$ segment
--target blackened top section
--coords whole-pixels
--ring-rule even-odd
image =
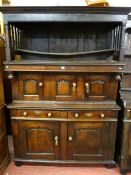
[[[127,13],[131,12],[131,7],[96,7],[78,6],[51,6],[47,7],[43,6],[0,6],[0,11],[5,14],[20,13],[52,13],[52,14],[59,13],[72,13],[72,14],[77,13],[81,13],[100,14],[129,14]]]

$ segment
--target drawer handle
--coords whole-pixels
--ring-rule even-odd
[[[74,82],[72,83],[73,87],[73,90],[76,90],[76,85],[78,85]]]
[[[129,114],[131,111],[129,108],[127,111]]]
[[[55,136],[54,140],[55,138],[55,145],[58,146],[59,144],[59,137],[57,136]]]
[[[14,77],[15,76],[11,73],[8,74],[8,79],[12,80]]]
[[[78,118],[79,116],[79,114],[77,113],[75,113],[75,118]]]
[[[39,82],[38,86],[39,84],[39,87],[41,87],[43,86],[43,82]]]
[[[104,113],[101,113],[101,118],[104,118],[105,117]]]
[[[72,136],[69,136],[68,140],[71,142],[73,140]]]
[[[50,113],[47,114],[49,118],[50,117],[53,115]]]
[[[41,113],[41,111],[34,111],[34,112],[38,117]]]
[[[89,118],[93,116],[93,113],[87,113],[85,114],[87,118],[88,116]]]
[[[23,112],[23,116],[26,117],[27,116],[27,112]]]
[[[85,83],[86,93],[89,94],[89,83]]]

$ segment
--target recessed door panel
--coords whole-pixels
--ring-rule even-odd
[[[32,159],[42,159],[51,160],[58,159],[59,155],[59,123],[55,122],[35,122],[28,121],[24,122],[20,122],[19,126],[20,130],[20,139],[22,146],[23,144],[22,149],[21,155],[23,158]]]
[[[75,122],[73,123],[69,123],[68,126],[68,145],[69,153],[68,155],[70,160],[86,160],[84,161],[91,160],[105,160],[107,159],[108,149],[109,128],[109,127],[108,123],[96,122]]]
[[[61,74],[58,74],[54,75],[46,75],[44,76],[45,81],[44,92],[44,99],[49,100],[59,100],[63,101],[68,100],[77,100],[77,96],[80,96],[78,97],[83,98],[82,94],[81,96],[81,91],[79,87],[80,85],[80,83],[77,83],[77,77],[72,75],[65,75]],[[79,89],[80,92],[78,93],[77,89]]]
[[[85,78],[84,87],[85,85],[85,100],[107,100],[116,99],[117,89],[118,83],[115,78],[115,75],[111,74],[93,74],[91,75],[87,75]]]
[[[22,74],[24,75],[19,75],[19,94],[21,99],[24,100],[41,100],[43,99],[43,95],[44,89],[43,91],[44,85],[43,77],[42,75],[28,74]]]

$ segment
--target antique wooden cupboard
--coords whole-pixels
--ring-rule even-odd
[[[122,89],[121,95],[123,102],[122,113],[121,118],[119,121],[119,125],[121,125],[120,129],[119,127],[120,135],[118,133],[118,136],[119,140],[117,141],[119,145],[122,144],[121,146],[121,150],[117,147],[118,148],[116,152],[117,152],[117,158],[119,161],[120,165],[121,173],[125,175],[128,170],[131,170],[131,42],[131,16],[129,15],[126,27],[125,38],[125,54],[124,58],[125,66],[123,73],[123,78],[121,86],[122,86],[121,91]]]
[[[15,164],[19,165],[26,162],[43,163],[79,163],[96,164],[100,163],[110,165],[115,164],[114,157],[114,152],[118,112],[120,108],[116,103],[119,99],[119,86],[124,68],[123,59],[124,61],[124,34],[127,17],[130,8],[115,8],[107,7],[108,8],[81,7],[1,7],[1,11],[4,13],[4,17],[7,43],[6,48],[6,57],[5,68],[12,83],[12,94],[13,100],[9,106],[11,114],[12,126],[15,154]]]
[[[0,175],[2,174],[6,167],[9,161],[8,147],[7,143],[7,139],[5,125],[5,110],[4,112],[5,108],[4,96],[3,85],[3,69],[2,62],[4,55],[4,46],[5,42],[2,37],[1,39],[0,37]]]

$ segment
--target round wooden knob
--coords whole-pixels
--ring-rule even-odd
[[[75,118],[78,118],[79,116],[79,114],[77,113],[75,113]]]
[[[14,77],[15,76],[11,73],[9,74],[8,75],[8,79],[13,79]]]
[[[25,112],[27,111],[23,112],[23,116],[27,117],[25,116],[27,116],[27,112]]]
[[[39,87],[42,87],[43,86],[43,82],[39,82]]]
[[[50,113],[48,113],[48,117],[51,117],[52,114]]]
[[[101,113],[101,118],[104,118],[105,117],[104,113]]]

